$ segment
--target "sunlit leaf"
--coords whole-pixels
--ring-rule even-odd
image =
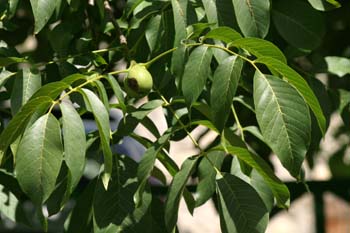
[[[241,48],[248,51],[250,53],[258,58],[263,56],[270,57],[274,58],[284,63],[288,63],[284,55],[278,47],[269,41],[257,38],[241,38],[243,39],[239,39],[232,41],[229,45],[234,47]]]
[[[246,37],[255,37],[264,38],[267,34],[269,29],[270,23],[270,0],[244,0],[238,1],[234,0],[232,1],[238,24],[241,30]]]
[[[257,72],[254,78],[254,100],[257,120],[265,141],[277,155],[285,168],[295,177],[299,177],[301,166],[308,148],[310,142],[311,130],[311,121],[308,108],[304,100],[295,89],[286,82],[281,79],[268,75],[264,75]]]
[[[312,6],[314,8],[321,11],[327,11],[335,9],[341,7],[341,5],[338,1],[332,0],[331,1],[325,0],[308,0],[308,1]]]
[[[327,64],[329,72],[337,75],[340,77],[342,77],[347,74],[350,74],[350,59],[343,57],[328,56],[324,58]]]
[[[220,40],[226,43],[230,43],[238,39],[242,38],[242,37],[238,32],[233,29],[229,27],[218,27],[220,28],[216,28],[208,32],[204,37],[204,39],[208,39],[209,38],[213,39]]]
[[[323,112],[321,107],[317,98],[308,84],[302,76],[292,69],[287,65],[276,59],[269,57],[265,56],[257,59],[255,62],[264,64],[270,69],[274,72],[276,72],[283,76],[291,85],[295,87],[302,96],[311,109],[315,115],[322,133],[324,136],[326,129],[326,119]]]
[[[47,199],[54,189],[57,177],[61,166],[63,155],[63,148],[62,144],[60,126],[58,120],[51,114],[49,113],[39,118],[31,127],[26,130],[20,142],[16,156],[16,164],[15,169],[17,178],[22,189],[32,200],[35,204],[40,205]]]

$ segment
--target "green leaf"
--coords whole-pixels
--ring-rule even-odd
[[[46,200],[55,188],[56,179],[59,173],[62,161],[63,153],[60,126],[58,120],[51,114],[49,113],[39,118],[33,125],[26,130],[19,145],[16,156],[16,164],[15,169],[17,178],[22,189],[31,199],[35,204],[40,205]]]
[[[213,81],[211,89],[211,98],[210,98],[213,120],[219,131],[222,131],[224,128],[230,112],[233,100],[239,81],[241,75],[241,71],[243,66],[243,62],[241,59],[234,56],[230,56],[223,61],[218,67],[215,72],[213,77]]]
[[[310,143],[311,129],[311,121],[308,108],[304,100],[295,89],[286,82],[276,77],[268,75],[263,75],[257,72],[254,78],[254,100],[257,120],[265,141],[277,155],[285,168],[289,171],[291,175],[297,178],[299,178],[301,166]]]
[[[198,160],[198,156],[195,157],[191,157],[185,160],[185,161],[181,167],[181,170],[175,175],[168,191],[167,198],[165,206],[165,221],[168,232],[172,232],[175,226],[177,221],[180,201],[188,179],[193,172]]]
[[[249,152],[246,146],[242,140],[236,135],[231,131],[225,129],[222,140],[222,144],[225,150],[226,151],[231,154],[237,156],[240,160],[244,162],[256,170],[263,178],[269,187],[276,198],[278,206],[286,208],[289,204],[289,197],[290,199],[289,191],[286,185],[277,178],[272,170],[266,162],[260,157],[256,155]]]
[[[34,16],[35,24],[34,32],[35,34],[39,33],[42,29],[47,23],[54,12],[57,4],[60,1],[52,0],[30,0],[31,5]]]
[[[67,228],[67,233],[87,232],[91,232],[92,228],[92,222],[93,204],[93,200],[95,192],[96,184],[97,179],[93,179],[87,186],[79,196],[77,199],[75,206],[70,215],[69,222],[69,224]]]
[[[17,73],[15,73],[5,70],[5,68],[4,68],[0,70],[0,87],[4,86],[9,78],[10,78],[16,74]]]
[[[19,110],[30,98],[41,86],[41,76],[39,71],[37,70],[31,70],[28,68],[24,68],[18,74],[15,80],[14,85],[12,92],[11,99],[11,111],[14,116]]]
[[[0,56],[0,68],[8,66],[12,64],[20,63],[24,62],[28,62],[27,61],[25,58],[17,57],[10,57],[12,56],[4,57]]]
[[[19,112],[15,115],[1,134],[0,137],[0,162],[9,145],[24,131],[33,114],[39,109],[46,108],[52,103],[52,99],[48,97],[39,97],[31,100],[25,105],[21,108]]]
[[[32,99],[45,96],[50,97],[53,99],[56,99],[62,92],[64,90],[69,87],[69,85],[61,81],[56,81],[58,82],[52,82],[47,84],[43,86],[36,92],[34,94],[32,97]]]
[[[312,50],[316,48],[321,44],[323,37],[325,33],[325,26],[323,16],[320,12],[314,10],[309,4],[304,1],[298,1],[300,0],[293,1],[293,5],[291,6],[290,2],[279,0],[274,2],[272,12],[272,17],[275,25],[278,31],[283,38],[290,44],[295,47],[308,50]]]
[[[152,18],[149,21],[145,30],[145,36],[151,53],[155,52],[157,48],[159,48],[161,43],[162,23],[162,17],[161,15],[157,15]]]
[[[14,222],[16,222],[16,214],[19,203],[17,197],[4,186],[0,184],[0,206],[1,212],[0,210],[1,215],[5,216],[6,217]]]
[[[198,39],[198,38],[205,30],[214,25],[214,23],[196,23],[187,27],[187,35],[188,33],[187,39],[191,39],[193,40]]]
[[[209,39],[207,38],[213,39],[220,40],[226,43],[227,44],[232,42],[238,39],[241,39],[242,37],[238,32],[233,29],[232,28],[223,26],[224,27],[219,27],[212,30],[207,33],[204,37],[204,39]]]
[[[334,0],[330,1],[326,0],[308,0],[308,1],[312,6],[315,9],[322,11],[327,11],[335,9],[341,7],[341,4],[338,2]]]
[[[102,101],[104,105],[108,112],[109,112],[110,108],[109,110],[109,101],[107,93],[105,88],[103,84],[100,80],[96,80],[95,82],[94,80],[94,83],[96,87],[99,97]]]
[[[222,232],[243,233],[264,233],[267,226],[269,215],[264,203],[256,191],[249,184],[235,176],[230,174],[224,173],[222,177],[217,180],[217,188],[219,203],[219,208],[221,228]]]
[[[71,193],[76,185],[77,185],[83,173],[85,165],[85,152],[87,147],[86,142],[85,130],[83,122],[81,118],[72,105],[63,101],[60,106],[62,113],[62,127],[63,131],[64,153],[64,158],[68,168],[69,168],[69,179],[71,179],[71,184],[69,188],[70,192]]]
[[[197,99],[203,90],[207,79],[210,72],[210,64],[212,56],[210,49],[206,46],[200,46],[195,48],[191,54],[186,64],[184,74],[182,80],[182,88],[183,94],[188,105],[192,105]]]
[[[270,188],[265,181],[261,175],[254,169],[253,169],[251,173],[251,185],[257,192],[264,202],[267,209],[270,212],[274,206],[274,197],[272,192]]]
[[[249,167],[247,168],[251,170],[247,174],[247,172],[243,173],[243,171],[247,166],[246,164],[241,161],[236,157],[234,157],[233,156],[231,165],[230,174],[236,176],[252,186],[256,191],[259,195],[263,201],[268,211],[270,212],[274,205],[274,198],[273,194],[271,190],[263,178],[256,170]]]
[[[276,59],[284,63],[288,63],[284,55],[278,47],[269,41],[257,38],[241,38],[243,39],[238,39],[234,41],[229,44],[230,47],[234,47],[241,48],[248,51],[250,53],[258,58],[266,56],[267,57],[271,57]]]
[[[95,191],[93,209],[94,218],[96,225],[100,231],[112,225],[120,226],[130,214],[132,214],[135,208],[135,205],[133,200],[133,196],[137,188],[137,182],[136,175],[137,163],[130,158],[123,156],[119,156],[115,167],[114,167],[112,176],[107,191],[104,187],[103,180],[99,178]]]
[[[202,0],[202,1],[204,8],[208,23],[213,24],[214,24],[213,27],[217,27],[218,23],[218,15],[216,1],[214,0]]]
[[[126,107],[124,102],[125,100],[123,94],[123,92],[119,84],[116,80],[112,75],[106,75],[108,76],[104,76],[104,77],[109,83],[112,88],[114,93],[117,98],[118,102],[119,105],[120,103],[123,112],[125,113],[126,111]]]
[[[335,6],[340,7],[341,5],[338,1],[334,0],[326,0],[327,2]]]
[[[9,0],[8,3],[8,18],[12,18],[15,15],[17,8],[19,0]]]
[[[95,118],[100,137],[102,149],[104,156],[104,173],[102,178],[104,186],[107,190],[109,180],[112,173],[112,165],[113,161],[112,152],[110,146],[110,133],[109,114],[107,110],[99,98],[91,91],[87,89],[82,88],[81,91],[88,109],[92,109],[91,110]]]
[[[196,207],[200,206],[203,204],[212,197],[216,189],[216,183],[215,185],[216,179],[216,175],[217,173],[213,166],[214,165],[219,171],[224,160],[225,154],[224,152],[220,151],[212,151],[207,154],[200,162],[198,168],[198,179],[199,179],[196,191]]]
[[[55,82],[51,82],[43,86],[31,97],[32,99],[35,98],[42,96],[47,96],[53,98],[51,99],[56,99],[65,89],[69,88],[71,84],[72,84],[76,81],[81,80],[86,80],[86,76],[81,74],[77,74],[79,73],[68,76],[60,81]]]
[[[265,64],[272,72],[276,72],[283,76],[291,85],[293,85],[302,96],[311,109],[315,115],[322,133],[324,136],[326,129],[326,119],[324,115],[321,107],[317,98],[310,87],[304,79],[295,71],[285,64],[276,59],[269,57],[260,57],[254,62]]]
[[[171,70],[176,76],[181,77],[183,73],[183,68],[185,61],[185,54],[186,48],[183,46],[179,46],[181,45],[181,41],[185,39],[187,36],[186,30],[187,24],[187,7],[188,1],[186,0],[171,0],[171,1],[173,12],[175,31],[174,45],[173,46],[178,48],[177,50],[173,52],[171,62]]]
[[[63,209],[64,206],[67,202],[72,192],[70,191],[71,187],[71,180],[68,168],[65,162],[63,162],[58,176],[56,180],[56,186],[54,190],[49,197],[45,203],[48,213],[49,216],[56,214]]]
[[[133,132],[137,125],[145,119],[149,113],[153,111],[157,108],[161,106],[162,106],[163,102],[162,100],[156,99],[157,100],[153,100],[149,101],[140,107],[136,109],[131,109],[131,112],[119,123],[118,128],[116,132],[117,135],[121,137],[126,136]]]
[[[270,23],[270,0],[242,0],[240,1],[232,0],[233,5],[238,24],[241,30],[245,37],[255,37],[264,38],[267,34],[269,29]]]
[[[168,129],[152,146],[147,149],[142,158],[139,164],[137,171],[137,175],[140,185],[135,196],[135,199],[136,205],[139,205],[140,203],[143,191],[149,177],[154,167],[157,156],[161,151],[165,145],[169,140],[172,133],[171,127],[169,131]]]
[[[342,77],[347,74],[350,74],[350,59],[344,57],[328,56],[324,58],[327,64],[328,70],[328,72],[335,74],[340,77]]]

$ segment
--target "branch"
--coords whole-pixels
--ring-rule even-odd
[[[117,32],[117,33],[119,36],[120,45],[121,44],[127,45],[127,40],[123,33],[122,32],[118,23],[115,17],[114,18],[113,10],[110,5],[108,1],[109,0],[104,0],[104,9]]]

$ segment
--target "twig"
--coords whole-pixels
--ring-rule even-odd
[[[118,23],[115,17],[114,16],[113,11],[108,1],[109,0],[105,0],[104,3],[104,9],[117,32],[117,33],[119,36],[120,45],[121,44],[127,45],[127,40],[125,36],[122,32]]]

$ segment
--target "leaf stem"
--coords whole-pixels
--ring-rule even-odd
[[[151,63],[153,63],[157,60],[166,55],[173,52],[174,51],[178,49],[179,48],[175,47],[173,48],[168,50],[160,54],[149,61],[145,63],[140,63],[143,65],[147,67],[147,68],[153,64]]]
[[[235,120],[237,124],[237,126],[240,131],[241,135],[241,139],[244,141],[245,141],[244,134],[244,130],[241,124],[240,123],[239,119],[233,104],[231,105],[231,109],[233,113]]]
[[[187,129],[186,125],[181,121],[180,117],[179,117],[171,106],[171,105],[161,93],[157,90],[158,95],[159,95],[165,104],[170,110],[183,129],[184,129],[186,133],[189,137],[193,143],[196,148],[200,150],[200,154],[202,154],[204,153],[203,149],[199,146],[199,144],[196,140]]]
[[[248,58],[227,48],[222,46],[210,44],[200,43],[191,43],[189,44],[185,44],[185,46],[190,47],[195,46],[199,46],[201,45],[213,48],[220,49],[232,55],[234,55],[246,61],[252,65],[259,73],[263,74],[261,70],[257,67],[254,61],[255,60],[251,60]]]
[[[59,104],[66,96],[68,96],[74,92],[78,91],[81,88],[87,85],[104,77],[106,75],[97,75],[97,76],[92,78],[81,84],[73,88],[72,88],[67,92],[61,96],[60,97],[60,98],[54,101],[53,102],[48,112],[51,112],[55,105]],[[128,69],[122,69],[124,70],[119,70],[110,72],[107,74],[113,75],[121,73],[125,73],[128,72]]]

